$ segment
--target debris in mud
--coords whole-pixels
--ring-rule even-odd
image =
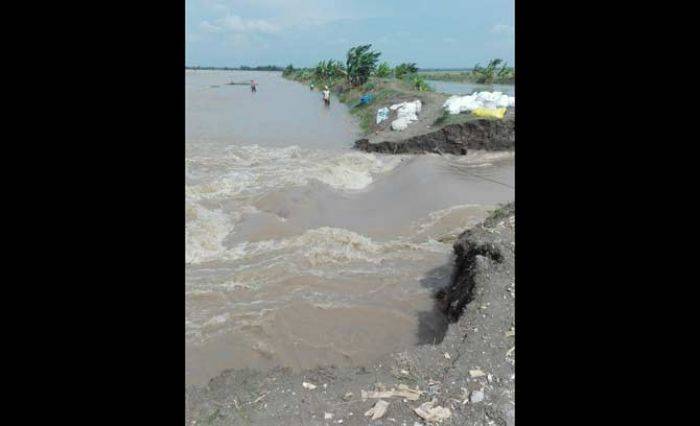
[[[444,407],[440,406],[435,406],[437,400],[433,399],[432,401],[423,403],[418,407],[414,409],[415,413],[426,421],[429,422],[441,422],[451,416],[451,412],[449,408]]]
[[[481,377],[486,375],[483,371],[479,369],[474,369],[476,370],[469,370],[469,373],[472,378],[474,378]]]
[[[463,399],[462,404],[463,405],[465,405],[469,400],[469,390],[463,387],[461,388],[462,392],[461,398]]]
[[[311,383],[307,382],[303,382],[302,385],[305,388],[309,390],[313,390],[317,388],[317,386]]]
[[[324,420],[331,420],[333,417],[333,413],[324,412]]]
[[[361,392],[361,397],[364,401],[369,398],[385,398],[398,397],[405,398],[412,401],[418,400],[423,392],[418,389],[412,389],[407,386],[408,385],[400,384],[397,389],[393,388],[390,390],[383,390],[383,386],[381,384],[377,386],[380,390],[372,391],[368,392],[363,390]]]
[[[484,393],[482,391],[478,390],[471,392],[470,401],[473,403],[477,403],[483,401],[484,397]]]
[[[445,352],[444,355],[445,358],[449,360],[450,358],[451,360],[451,357],[449,353]]]
[[[371,416],[371,420],[376,420],[382,417],[386,413],[389,403],[380,399],[374,405],[371,409],[364,413],[365,416]]]
[[[348,401],[352,399],[353,395],[353,393],[352,392],[348,392],[341,398],[345,401]]]

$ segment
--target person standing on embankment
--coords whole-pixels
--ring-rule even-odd
[[[256,92],[256,88],[257,84],[256,84],[255,80],[251,80],[251,90],[252,92]]]

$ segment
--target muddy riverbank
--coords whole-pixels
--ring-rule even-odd
[[[428,133],[420,134],[403,140],[393,141],[372,142],[367,138],[356,141],[354,147],[360,151],[390,154],[413,154],[434,153],[443,154],[466,155],[469,150],[484,150],[489,151],[512,150],[515,144],[515,125],[513,117],[502,120],[484,119],[472,120],[456,124],[451,124]]]
[[[406,351],[388,355],[364,367],[329,367],[295,372],[289,369],[257,370],[241,369],[224,371],[204,386],[186,387],[186,424],[324,425],[411,424],[424,422],[414,410],[428,400],[449,410],[449,417],[441,424],[452,425],[489,423],[514,425],[514,355],[514,313],[515,291],[514,265],[515,247],[515,213],[512,203],[493,213],[481,224],[462,233],[454,243],[454,259],[426,273],[420,283],[435,293],[433,309],[421,313],[417,334],[422,345]],[[379,419],[371,421],[364,414],[378,401],[362,391],[389,391],[382,400],[389,404],[385,414]],[[402,397],[391,396],[390,390],[405,386]]]

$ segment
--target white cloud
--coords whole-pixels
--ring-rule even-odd
[[[502,24],[496,24],[491,28],[491,32],[495,34],[498,34],[513,35],[515,30],[514,31],[514,26],[510,25]]]
[[[246,19],[234,14],[229,14],[217,22],[226,30],[234,32],[248,32],[271,33],[278,31],[279,27],[267,20],[261,19]]]
[[[221,32],[222,28],[209,22],[210,21],[204,21],[200,22],[200,27],[203,31],[212,33]]]

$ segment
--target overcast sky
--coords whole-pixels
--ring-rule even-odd
[[[498,57],[514,64],[514,0],[295,0],[186,0],[186,65],[234,66],[279,65],[311,66],[323,59],[344,59],[348,48],[360,44],[372,43],[374,49],[382,52],[380,59],[393,65],[403,62],[416,62],[419,67],[470,67],[477,63],[485,64],[489,59]]]

